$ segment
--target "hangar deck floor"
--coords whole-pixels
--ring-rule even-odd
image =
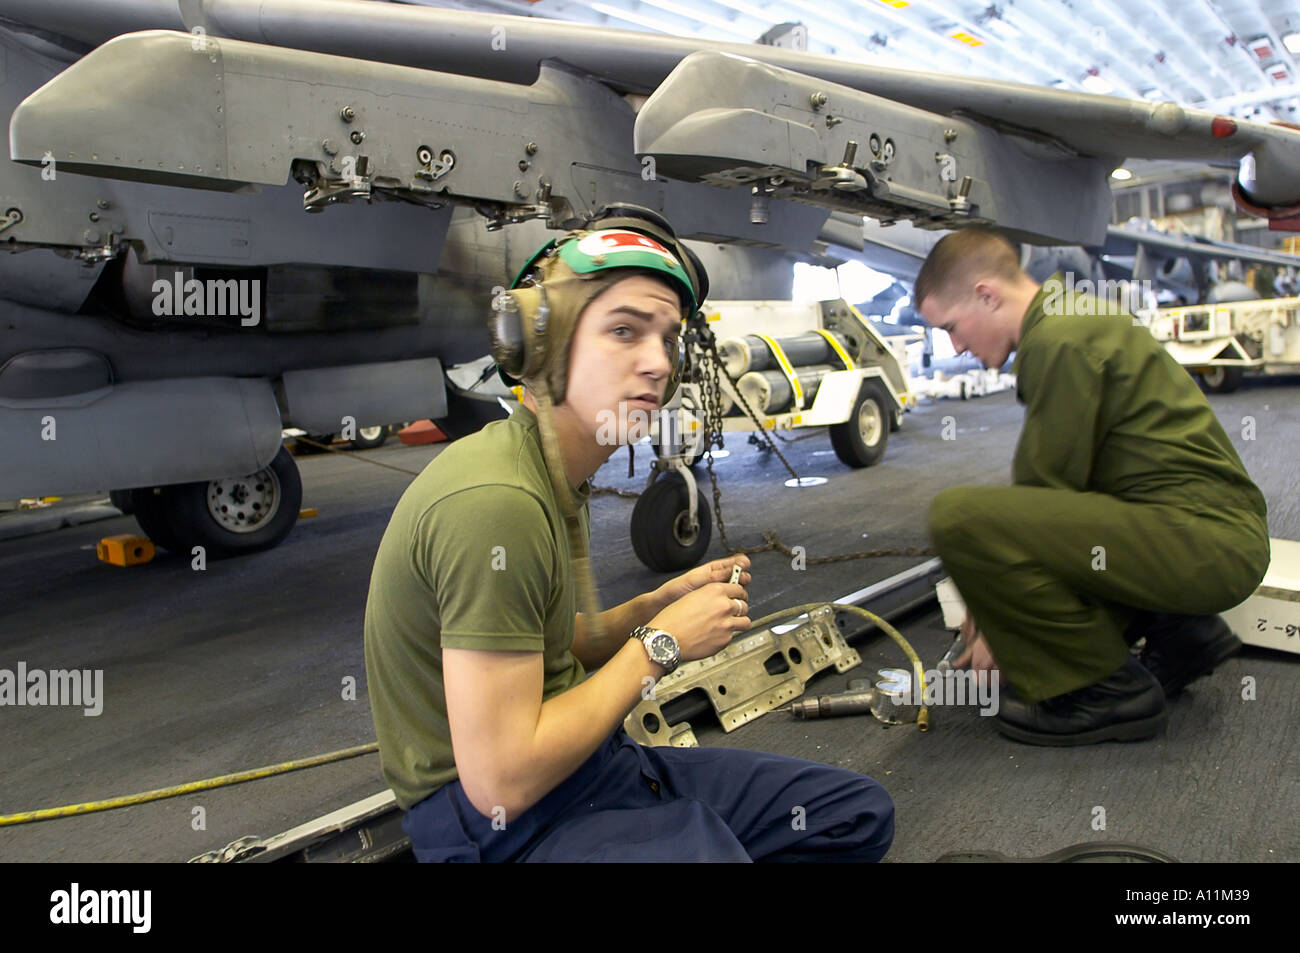
[[[361,625],[373,553],[408,476],[364,463],[366,457],[418,471],[438,450],[392,445],[366,454],[301,458],[305,505],[320,509],[275,550],[193,571],[188,560],[165,554],[146,566],[122,570],[96,562],[93,546],[103,536],[136,530],[126,517],[0,543],[0,667],[103,669],[105,702],[98,718],[70,708],[5,708],[0,814],[113,797],[363,744],[374,737],[365,691]],[[877,777],[896,800],[898,833],[889,860],[924,861],[952,851],[989,850],[1029,857],[1088,840],[1126,841],[1153,847],[1186,861],[1300,861],[1300,833],[1293,816],[1300,799],[1300,694],[1294,689],[1300,658],[1249,648],[1173,703],[1166,733],[1152,741],[1074,749],[1034,749],[1002,738],[972,709],[936,709],[929,734],[861,718],[803,722],[771,714],[731,734],[697,719],[700,743],[769,750],[849,767]],[[731,540],[754,545],[768,528],[813,556],[874,547],[925,545],[925,514],[932,495],[948,485],[1005,483],[1022,413],[1010,392],[974,401],[926,403],[909,415],[878,466],[853,472],[838,464],[824,431],[783,446],[800,474],[829,477],[819,488],[786,489],[781,464],[732,436],[729,457],[717,463]],[[382,787],[376,755],[232,787],[110,812],[0,829],[0,860],[179,861],[252,833],[268,836],[375,793]],[[1300,434],[1300,379],[1248,382],[1237,394],[1210,399],[1269,502],[1272,535],[1300,539],[1300,473],[1293,456]],[[916,564],[920,559],[880,559],[792,569],[787,558],[768,552],[755,558],[754,617],[789,605],[838,598]],[[664,580],[637,562],[628,539],[629,500],[604,495],[592,501],[593,556],[605,605],[623,600]],[[860,643],[865,664],[850,674],[817,678],[810,690],[824,693],[902,658],[887,638]],[[911,621],[906,633],[929,665],[949,643],[935,613]],[[641,449],[636,479],[626,479],[627,452],[619,452],[596,477],[600,485],[640,489],[647,453]],[[1258,701],[1242,701],[1241,680],[1255,677]],[[1241,417],[1255,417],[1256,440],[1243,440]],[[341,699],[346,677],[356,678],[356,701]],[[941,439],[945,416],[953,416],[958,438]],[[1092,828],[1098,806],[1105,808],[1106,829]],[[205,829],[195,830],[195,807],[204,807]]]

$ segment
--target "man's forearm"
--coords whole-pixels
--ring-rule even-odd
[[[586,621],[586,615],[580,612],[575,619],[575,636],[572,651],[585,668],[590,670],[605,664],[623,645],[634,628],[646,624],[665,607],[655,593],[645,593],[601,613],[600,618],[604,632],[597,640]]]
[[[626,715],[663,674],[662,668],[650,661],[642,646],[624,639],[620,649],[601,670],[575,687],[548,700],[542,705],[531,745],[517,765],[513,791],[514,805],[506,810],[513,816],[530,807],[572,774],[611,733],[620,727]]]

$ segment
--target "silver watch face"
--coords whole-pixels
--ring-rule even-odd
[[[671,660],[679,650],[675,641],[669,634],[661,633],[652,638],[649,645],[653,657],[657,659]]]

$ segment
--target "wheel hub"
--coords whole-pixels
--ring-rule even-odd
[[[281,498],[278,478],[269,467],[249,476],[210,481],[207,492],[207,503],[209,512],[215,522],[224,529],[236,533],[250,533],[259,529],[276,514]]]
[[[864,444],[868,446],[874,446],[879,440],[882,426],[882,422],[878,407],[873,400],[865,400],[859,409],[858,418],[858,429]]]
[[[674,522],[673,533],[677,543],[683,547],[691,547],[697,539],[699,528],[697,523],[695,527],[691,525],[689,508],[680,512]]]

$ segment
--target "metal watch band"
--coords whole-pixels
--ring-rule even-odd
[[[650,660],[664,667],[666,675],[675,670],[680,661],[680,649],[674,637],[666,631],[642,625],[635,628],[628,637],[638,639],[643,645]],[[668,637],[677,649],[670,657],[657,657],[651,643],[660,636]]]

